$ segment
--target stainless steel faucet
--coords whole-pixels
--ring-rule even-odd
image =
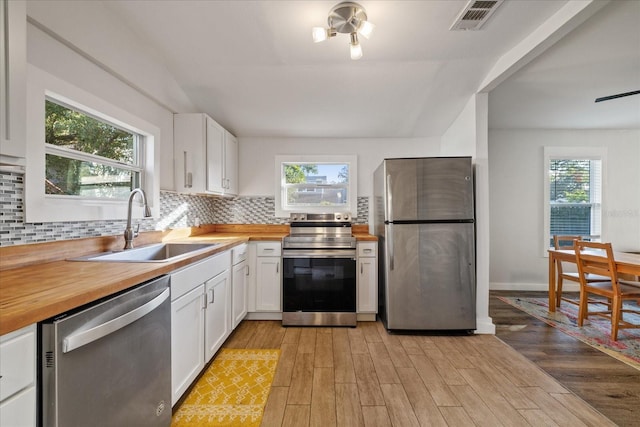
[[[146,196],[143,190],[139,188],[134,188],[129,195],[128,204],[127,222],[124,234],[125,243],[124,250],[133,248],[133,239],[138,236],[139,232],[139,223],[136,230],[135,233],[132,228],[132,203],[135,195],[139,193],[142,199],[142,202],[144,206],[144,217],[151,217],[152,215],[147,203]]]

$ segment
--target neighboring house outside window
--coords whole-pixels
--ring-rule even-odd
[[[276,156],[276,217],[288,217],[291,212],[317,212],[321,213],[342,212],[349,212],[355,216],[357,212],[357,200],[356,196],[357,186],[357,173],[356,156]]]
[[[600,240],[602,233],[603,173],[606,152],[602,149],[586,148],[545,147],[545,249],[553,244],[553,235],[577,235],[589,240]]]

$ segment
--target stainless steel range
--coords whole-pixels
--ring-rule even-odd
[[[334,213],[328,214],[303,213],[290,215],[290,235],[283,240],[283,309],[282,322],[284,326],[356,326],[356,240],[352,235],[350,215]]]

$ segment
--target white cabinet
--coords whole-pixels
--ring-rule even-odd
[[[248,289],[247,290],[249,268],[247,263],[248,247],[247,243],[232,248],[232,329],[235,329],[240,322],[244,319],[248,311],[248,301],[247,297]]]
[[[26,142],[26,1],[18,1],[0,0],[0,33],[2,40],[0,44],[0,57],[3,59],[0,68],[0,164],[25,166]]]
[[[281,242],[258,242],[256,249],[256,266],[255,270],[256,278],[256,311],[281,312],[281,290],[282,286],[281,259]]]
[[[232,330],[231,325],[231,297],[230,293],[231,279],[229,270],[226,270],[205,283],[206,298],[205,319],[205,364],[208,363],[230,334]]]
[[[247,318],[254,320],[276,320],[281,319],[281,313],[282,261],[281,256],[282,250],[280,241],[249,242],[248,264],[249,268],[247,297],[248,301],[248,313]]]
[[[204,317],[203,304],[204,285],[200,285],[171,303],[171,312],[172,348],[171,352],[172,392],[172,405],[176,403],[204,367]]]
[[[0,426],[35,427],[36,423],[36,385],[35,381],[36,375],[36,325],[34,324],[0,337]]]
[[[172,406],[176,403],[231,332],[230,323],[230,296],[229,292],[231,256],[229,250],[176,271],[171,276],[171,313],[172,348],[171,352],[172,364]]]
[[[194,193],[205,193],[225,195],[237,195],[238,179],[237,169],[238,157],[238,143],[236,138],[209,116],[199,113],[191,114],[174,114],[174,154],[175,184],[177,192]]]
[[[377,242],[357,242],[357,260],[358,264],[357,279],[357,313],[377,313],[378,305],[378,274],[377,251]]]

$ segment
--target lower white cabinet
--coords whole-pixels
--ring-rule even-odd
[[[219,348],[231,332],[231,323],[230,274],[231,258],[230,251],[226,251],[174,272],[171,276],[171,289],[172,299],[171,308],[172,316],[171,320],[172,346],[171,354],[172,362],[172,405],[175,404]]]
[[[357,249],[357,313],[377,313],[378,307],[378,273],[377,250],[377,242],[357,242]]]
[[[242,244],[232,249],[232,277],[231,281],[232,293],[232,329],[235,329],[240,322],[244,319],[248,311],[248,281],[249,267],[247,262],[248,252],[248,244]]]
[[[231,322],[231,294],[230,296],[231,276],[229,270],[228,269],[206,282],[205,287],[206,296],[205,313],[205,364],[210,360],[221,346],[232,331]]]
[[[35,324],[4,335],[0,339],[0,426],[23,427],[35,427],[36,422],[36,326]]]
[[[204,318],[203,303],[204,285],[200,285],[171,303],[171,310],[172,348],[171,352],[172,378],[172,406],[176,403],[204,367]]]
[[[283,311],[281,305],[282,273],[281,242],[258,242],[256,249],[256,266],[255,270],[256,278],[256,298],[255,307],[256,311],[277,312]]]

